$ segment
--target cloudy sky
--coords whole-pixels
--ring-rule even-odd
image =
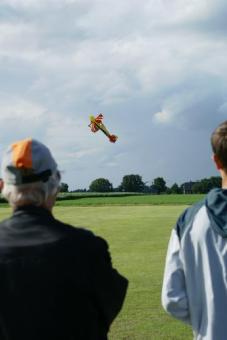
[[[211,161],[209,138],[212,131],[219,123],[227,118],[227,4],[225,0],[41,0],[0,0],[0,156],[5,147],[13,141],[31,136],[47,144],[56,158],[63,173],[63,181],[69,184],[71,190],[88,187],[92,180],[99,177],[108,178],[115,186],[119,185],[124,174],[139,174],[150,184],[155,177],[162,176],[169,185],[216,175],[216,171]],[[88,129],[88,116],[100,112],[104,113],[106,126],[120,138],[114,145],[100,132],[93,134]]]

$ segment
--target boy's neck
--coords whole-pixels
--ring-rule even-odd
[[[220,170],[222,181],[222,189],[227,189],[227,173],[226,172],[222,170],[221,172]]]

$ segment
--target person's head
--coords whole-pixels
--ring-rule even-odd
[[[2,177],[3,183],[2,194],[14,209],[21,206],[28,205],[42,206],[50,210],[54,204],[57,192],[58,192],[60,184],[60,174],[57,168],[57,165],[48,148],[43,144],[33,139],[26,139],[14,143],[10,145],[3,156],[2,165]]]
[[[219,125],[214,131],[211,136],[211,142],[213,153],[213,158],[217,168],[221,173],[222,176],[227,174],[227,121],[225,121]]]

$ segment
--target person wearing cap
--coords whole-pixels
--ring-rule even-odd
[[[227,340],[227,324],[226,320],[227,304],[227,120],[216,128],[211,137],[211,141],[213,152],[213,159],[220,173],[222,180],[222,188],[216,188],[211,190],[202,201],[185,210],[178,220],[175,227],[172,231],[168,247],[162,291],[162,303],[165,310],[174,317],[192,326],[194,339],[200,340],[204,339],[209,340]]]
[[[60,182],[60,174],[56,163],[48,148],[43,144],[33,139],[26,139],[10,145],[3,157],[2,164],[2,176],[3,182],[2,195],[7,199],[13,210],[12,216],[0,223],[0,340],[58,340],[106,340],[110,325],[121,309],[126,293],[128,281],[112,267],[108,246],[105,240],[84,229],[65,224],[54,217],[52,211],[59,188]]]

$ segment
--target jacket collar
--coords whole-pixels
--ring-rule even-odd
[[[25,205],[25,206],[18,207],[14,210],[13,215],[16,216],[26,213],[26,214],[37,215],[41,216],[40,215],[48,217],[52,217],[53,219],[53,216],[51,212],[45,208],[40,206],[29,205]]]

